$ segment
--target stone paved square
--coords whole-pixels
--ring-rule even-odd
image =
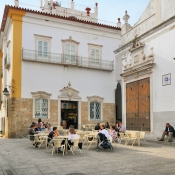
[[[81,155],[77,150],[74,155],[70,152],[64,156],[61,154],[57,154],[51,155],[51,148],[45,149],[45,147],[41,147],[41,149],[37,149],[31,146],[31,143],[28,139],[24,138],[22,139],[0,139],[0,174],[9,175],[6,170],[11,170],[14,175],[65,175],[73,173],[79,175],[77,174],[90,175],[113,175],[117,174],[124,175],[166,175],[164,174],[174,175],[175,171],[175,160],[174,147],[165,145],[157,144],[146,142],[142,142],[140,147],[130,145],[126,146],[122,143],[123,144],[117,144],[117,148],[114,144],[114,149],[113,153],[108,150],[101,150],[100,152],[96,152],[95,148],[92,146],[88,152],[85,145],[83,148]]]

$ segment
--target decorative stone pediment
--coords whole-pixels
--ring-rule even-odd
[[[79,91],[76,90],[71,87],[71,83],[69,82],[68,86],[63,88],[63,89],[60,90],[61,94],[62,95],[58,96],[58,98],[73,99],[81,99],[81,97],[79,97]]]
[[[121,74],[122,77],[123,75],[124,80],[138,77],[142,75],[148,74],[152,72],[152,68],[155,66],[154,59],[153,48],[150,48],[150,53],[147,57],[144,51],[145,45],[137,40],[137,35],[132,41],[132,45],[130,49],[129,48],[130,54],[130,56],[129,61],[127,57],[126,57],[123,62],[124,73]]]
[[[78,45],[80,43],[72,39],[72,36],[70,36],[69,39],[65,39],[64,41],[63,39],[61,40],[64,44],[65,42],[68,43],[73,43]]]
[[[90,96],[86,98],[89,100],[87,101],[94,102],[103,102],[104,98],[97,96]]]
[[[31,92],[32,96],[35,98],[50,98],[50,97],[52,94],[42,91],[39,91],[35,92]]]

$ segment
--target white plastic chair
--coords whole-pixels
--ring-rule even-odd
[[[53,143],[52,154],[52,156],[55,149],[56,148],[62,148],[63,152],[63,156],[64,156],[65,150],[65,145],[61,145],[61,144],[64,139],[53,139]],[[57,151],[57,153],[58,153],[58,152]]]
[[[68,147],[69,146],[72,153],[74,156],[74,152],[75,148],[78,148],[81,154],[82,152],[78,145],[79,141],[79,139],[75,139],[73,143],[73,145],[69,145],[68,143]]]
[[[35,134],[34,137],[34,142],[40,144],[38,148],[38,149],[43,145],[41,144],[45,143],[47,149],[47,136],[42,136],[38,134]]]
[[[97,140],[95,138],[95,134],[89,134],[91,135],[87,135],[87,141],[86,139],[87,143],[87,149],[88,151],[90,147],[93,143],[94,144],[94,148],[97,143]],[[90,140],[89,141],[89,139],[90,139]]]

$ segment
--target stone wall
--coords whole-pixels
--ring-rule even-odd
[[[115,116],[116,116],[115,113],[115,104],[107,103],[103,103],[103,119],[102,121],[96,120],[92,121],[88,120],[88,102],[81,102],[81,109],[82,123],[81,121],[82,125],[87,124],[91,124],[102,123],[109,122],[109,124],[115,124],[115,119],[116,121]]]
[[[27,135],[29,130],[29,128],[32,122],[37,122],[38,119],[34,119],[33,116],[33,99],[28,99],[14,98],[10,98],[8,104],[8,116],[6,119],[6,127],[5,136],[8,138],[22,137],[23,135]],[[51,123],[52,126],[58,126],[58,101],[56,100],[50,100],[50,119],[43,119],[44,122],[48,122]]]
[[[34,119],[33,116],[33,99],[12,98],[8,100],[8,117],[6,117],[5,137],[8,138],[23,137],[24,135],[28,135],[29,128],[32,122],[37,122],[38,119]],[[97,121],[88,121],[88,102],[81,102],[81,120],[82,118],[81,124],[96,124],[97,122],[104,123],[108,121],[110,125],[115,123],[115,105],[110,103],[104,103],[103,106],[103,120],[101,121],[95,120]],[[53,126],[58,126],[58,113],[59,115],[58,106],[58,100],[50,100],[50,118],[48,119],[43,119],[44,122],[49,122]]]

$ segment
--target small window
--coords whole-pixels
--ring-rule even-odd
[[[90,120],[100,120],[101,118],[101,103],[97,102],[90,102]]]
[[[35,101],[35,118],[48,118],[48,99],[42,98],[36,98]]]

